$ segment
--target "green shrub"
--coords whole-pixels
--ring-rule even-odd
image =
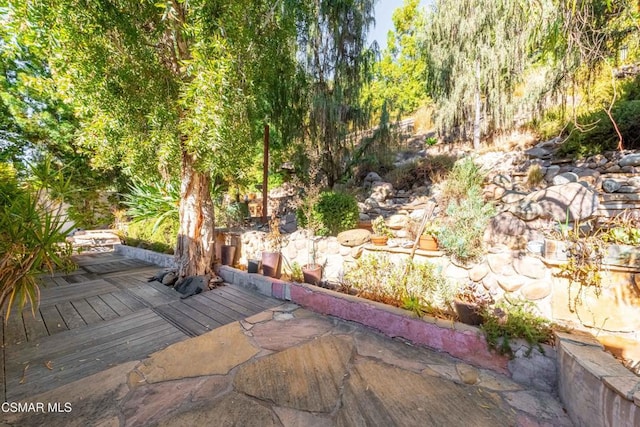
[[[17,180],[15,169],[5,164],[0,165],[0,310],[5,309],[6,319],[10,316],[12,306],[16,306],[19,315],[26,304],[30,304],[33,310],[37,309],[40,297],[39,286],[39,276],[45,273],[51,274],[58,269],[68,270],[74,268],[70,257],[72,248],[64,241],[71,228],[65,227],[65,219],[58,207],[71,191],[69,186],[70,182],[49,158],[28,167],[26,180]]]
[[[457,289],[441,275],[436,266],[430,263],[419,263],[409,260],[405,260],[397,264],[393,263],[387,255],[369,255],[359,258],[354,267],[345,272],[343,287],[355,289],[360,296],[373,300],[406,308],[419,315],[423,312],[438,314],[449,310]]]
[[[158,252],[172,254],[176,245],[179,226],[178,220],[174,218],[168,218],[156,227],[156,220],[153,218],[149,219],[145,219],[129,223],[123,236],[125,243],[130,246],[140,247]]]
[[[502,354],[512,355],[511,342],[515,339],[524,339],[531,346],[527,354],[528,356],[535,346],[543,353],[543,349],[540,344],[549,342],[553,339],[552,325],[549,320],[539,316],[533,312],[533,303],[526,301],[516,301],[512,302],[499,302],[494,309],[485,308],[482,314],[483,320],[481,328],[485,334],[488,345]]]
[[[157,229],[166,220],[178,220],[179,216],[179,211],[180,193],[179,186],[171,183],[164,184],[159,182],[144,183],[140,181],[134,181],[130,186],[130,193],[124,195],[124,204],[128,207],[127,214],[132,217],[134,221],[147,220],[154,220],[153,228]]]
[[[578,129],[573,123],[568,126],[569,136],[558,152],[563,155],[569,155],[580,158],[615,149],[619,141],[618,136],[610,119],[603,109],[592,113],[581,115],[577,121],[583,130]],[[625,149],[640,147],[640,100],[618,102],[613,108],[611,113],[623,138]]]
[[[466,197],[473,190],[480,189],[484,180],[484,175],[479,167],[474,163],[473,159],[469,157],[465,157],[455,163],[447,177],[442,196],[445,201],[453,200],[458,201]]]
[[[356,199],[352,196],[344,193],[334,192],[321,192],[318,203],[312,208],[313,221],[320,225],[316,233],[320,236],[336,235],[340,232],[354,228],[357,224],[359,213]],[[302,227],[306,227],[308,223],[308,219],[305,214],[303,209],[297,209],[297,216],[298,224]]]
[[[447,216],[443,221],[443,225],[437,237],[439,243],[447,254],[462,262],[473,261],[482,255],[484,251],[483,235],[490,218],[495,215],[495,208],[490,204],[484,202],[480,188],[472,188],[460,201],[452,200],[446,210]]]

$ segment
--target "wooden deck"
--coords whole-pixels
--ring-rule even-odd
[[[0,396],[3,401],[16,401],[63,385],[124,362],[140,359],[171,344],[244,318],[281,304],[278,300],[260,295],[232,285],[225,285],[210,291],[182,300],[176,291],[157,282],[147,282],[147,278],[159,271],[158,267],[110,253],[81,254],[75,258],[81,269],[69,274],[58,274],[44,279],[39,309],[33,314],[29,308],[21,313],[13,312],[6,323],[2,315],[0,363]]]

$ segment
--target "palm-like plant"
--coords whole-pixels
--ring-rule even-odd
[[[128,207],[127,214],[131,216],[135,222],[148,219],[155,219],[153,230],[154,233],[164,221],[170,219],[178,220],[179,216],[179,211],[180,191],[177,185],[170,183],[165,184],[158,182],[144,183],[140,181],[134,181],[130,186],[130,193],[124,196],[124,204]]]
[[[55,269],[70,269],[73,264],[70,258],[71,250],[64,240],[72,227],[65,227],[65,220],[62,210],[62,198],[69,193],[70,180],[64,178],[62,171],[55,168],[50,160],[47,159],[35,166],[30,164],[29,179],[20,184],[15,176],[15,171],[5,165],[1,165],[0,174],[4,178],[2,188],[4,194],[0,204],[0,283],[0,307],[6,307],[6,318],[10,315],[12,306],[16,305],[21,311],[28,302],[34,312],[39,303],[39,289],[38,276],[44,273],[52,273]]]

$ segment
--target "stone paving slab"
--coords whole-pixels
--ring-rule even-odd
[[[129,363],[29,399],[33,402],[69,402],[73,411],[69,413],[44,413],[8,414],[1,426],[60,425],[147,426],[221,425],[230,426],[430,426],[572,426],[556,397],[544,392],[529,390],[498,374],[468,365],[445,354],[384,337],[371,330],[357,324],[315,314],[291,304],[286,304],[247,319],[170,346],[141,361]]]

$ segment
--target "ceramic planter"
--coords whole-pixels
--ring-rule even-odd
[[[430,235],[421,235],[419,241],[419,248],[423,250],[436,251],[438,250],[438,243],[436,239],[432,236]]]
[[[314,285],[318,285],[321,281],[322,277],[322,266],[318,264],[312,264],[310,265],[303,265],[302,269],[304,280],[304,282]]]
[[[274,278],[280,278],[281,274],[281,261],[280,263],[281,255],[279,252],[262,252],[262,269],[263,275],[268,276]]]
[[[372,235],[371,237],[371,241],[374,245],[379,246],[384,246],[387,244],[388,238],[387,236]]]

